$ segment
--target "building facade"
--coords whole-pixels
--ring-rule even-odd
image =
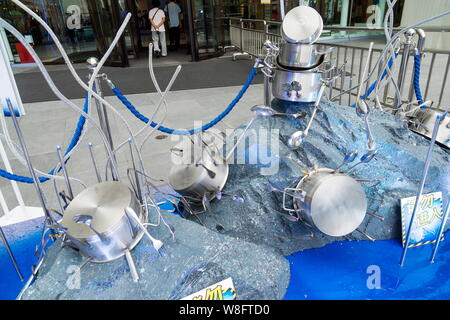
[[[21,0],[30,8],[42,17],[53,29],[73,61],[84,61],[88,56],[104,54],[127,12],[131,12],[133,16],[124,36],[108,61],[108,65],[127,66],[129,59],[138,57],[151,40],[150,25],[148,19],[148,12],[151,7],[151,0]],[[229,38],[227,17],[280,21],[280,1],[268,0],[176,0],[182,11],[180,16],[181,24],[181,41],[187,53],[191,53],[193,61],[220,55]],[[285,0],[285,12],[300,4],[308,5],[317,9],[323,17],[325,26],[334,26],[381,27],[386,9],[386,0]],[[0,0],[0,17],[9,22],[27,37],[45,63],[62,63],[61,55],[45,30],[33,19],[9,0]],[[395,27],[410,21],[417,15],[417,7],[427,7],[427,1],[415,0],[398,0],[395,6]],[[16,40],[4,30],[0,30],[1,38],[7,45],[10,60],[14,63],[23,63],[30,62],[30,58]],[[450,0],[433,0],[440,3],[440,7],[450,6]],[[161,0],[160,8],[164,9],[166,0]],[[405,6],[407,15],[403,14]],[[432,9],[425,9],[424,13]]]

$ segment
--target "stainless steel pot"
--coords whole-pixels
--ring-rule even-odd
[[[278,64],[273,70],[272,89],[272,93],[275,98],[286,101],[297,102],[313,102],[317,100],[321,85],[323,80],[327,79],[330,73],[331,69],[327,70],[324,70],[319,67],[325,63],[322,63],[321,65],[315,68],[306,70],[297,70],[284,68]]]
[[[358,182],[351,177],[327,168],[323,168],[310,173],[302,178],[295,189],[286,189],[284,197],[286,197],[286,193],[291,194],[295,193],[296,198],[293,198],[294,210],[299,214],[300,218],[323,233],[331,236],[338,237],[346,235],[357,229],[364,219],[367,209],[367,198],[364,191]]]
[[[288,69],[291,68],[298,68],[307,69],[314,68],[320,65],[324,60],[327,54],[328,54],[335,48],[329,48],[324,52],[318,51],[318,46],[313,44],[298,44],[290,43],[286,42],[281,44],[279,51],[277,59],[278,64],[283,67]]]
[[[169,182],[173,189],[182,195],[188,196],[190,201],[198,204],[202,202],[205,195],[210,201],[215,197],[216,193],[222,190],[227,180],[229,171],[229,167],[218,149],[207,145],[198,146],[188,141],[180,144],[175,148],[181,151],[179,162],[172,166],[169,175]]]
[[[423,109],[419,109],[415,112],[413,120],[409,122],[409,128],[413,131],[418,133],[426,137],[431,138],[435,122],[437,115],[443,113],[427,108]],[[450,148],[450,116],[447,115],[442,121],[439,129],[438,134],[436,141],[448,148]]]
[[[137,244],[143,236],[143,232],[135,220],[127,215],[125,209],[129,207],[133,209],[141,220],[145,222],[146,216],[142,211],[133,191],[127,186],[119,182],[112,181],[100,183],[85,189],[72,200],[65,211],[62,221],[62,225],[66,230],[66,244],[77,249],[84,255],[91,258],[91,262],[106,262],[111,261],[123,256],[128,250],[132,250]]]

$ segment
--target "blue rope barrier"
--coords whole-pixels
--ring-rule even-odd
[[[421,56],[422,55],[418,54],[414,56],[414,79],[413,81],[414,89],[417,101],[418,101],[419,105],[422,105],[424,102],[421,92],[420,85],[420,81],[421,61]],[[426,106],[421,107],[426,109]]]
[[[363,100],[367,99],[370,95],[375,89],[377,85],[377,80],[368,88],[367,92],[360,98]],[[392,66],[393,62],[392,56],[388,63],[388,66],[389,70]],[[386,77],[387,73],[387,70],[385,69],[382,75],[381,81],[382,80]],[[356,102],[349,107],[356,108]],[[396,59],[398,55],[398,54],[396,52],[395,57]]]
[[[64,155],[67,155],[77,144],[82,134],[86,119],[83,115],[80,115],[77,124],[74,134]],[[29,177],[22,176],[13,174],[7,171],[0,169],[0,176],[9,180],[30,184],[34,183],[33,179]],[[86,114],[88,111],[88,98],[87,100],[88,95],[86,94],[85,102],[83,110]],[[39,182],[45,182],[50,179],[46,177],[39,177]],[[55,172],[55,168],[48,173],[52,176]],[[70,159],[68,158],[66,162]]]
[[[257,68],[252,68],[251,72],[242,88],[226,109],[214,119],[200,128],[185,130],[173,129],[162,126],[158,126],[159,131],[169,134],[180,135],[191,135],[202,131],[202,132],[207,130],[215,125],[228,115],[239,101],[246,91],[250,85],[257,71]],[[138,111],[132,104],[122,93],[119,89],[115,87],[111,90],[124,105],[127,109],[139,119],[145,123],[148,123],[150,120],[145,116]],[[156,127],[159,125],[153,121],[149,124],[153,127]]]

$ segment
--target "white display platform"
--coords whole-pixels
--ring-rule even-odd
[[[4,227],[5,226],[19,223],[38,218],[43,217],[44,215],[43,209],[40,207],[21,206],[17,206],[6,214],[0,218],[0,226]]]

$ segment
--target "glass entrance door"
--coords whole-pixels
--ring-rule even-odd
[[[191,48],[192,58],[196,61],[218,56],[223,54],[224,40],[224,21],[221,0],[188,0],[187,3],[188,15],[190,30]]]
[[[122,22],[126,12],[121,9],[117,1],[113,0],[101,0],[97,1],[87,1],[91,18],[92,24],[96,37],[97,49],[102,56],[106,52]],[[122,36],[116,47],[108,59],[107,64],[111,66],[122,66],[120,67],[128,66],[128,56],[124,39]]]

